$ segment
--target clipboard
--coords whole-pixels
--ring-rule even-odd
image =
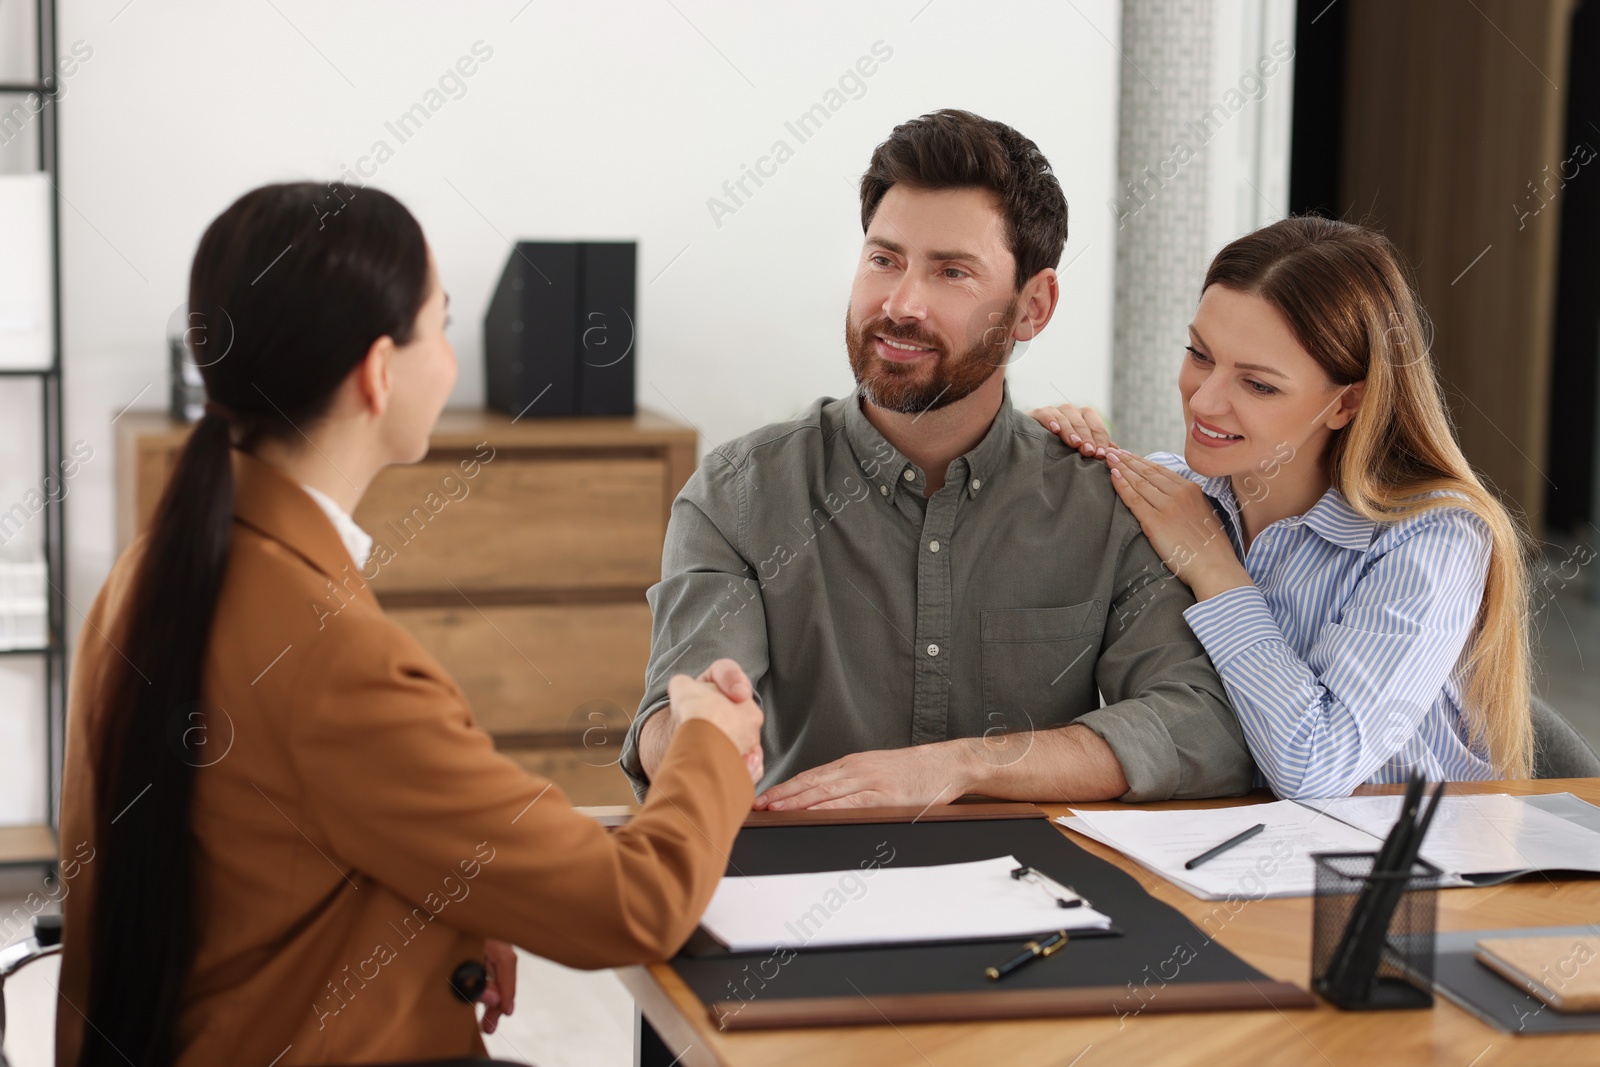
[[[780,950],[807,952],[969,943],[1014,945],[1064,931],[1072,938],[1120,936],[1111,916],[1087,897],[1008,854],[971,862],[930,866],[882,866],[870,860],[859,870],[731,877],[723,881],[683,954],[699,958],[712,955],[765,956]]]

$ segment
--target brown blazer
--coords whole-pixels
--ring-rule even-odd
[[[344,1063],[482,1054],[473,1008],[456,998],[447,981],[460,962],[481,958],[485,938],[503,939],[571,967],[596,968],[665,959],[691,934],[725,867],[726,853],[752,800],[752,783],[734,746],[711,724],[694,720],[679,731],[642,812],[614,834],[574,811],[560,789],[496,753],[452,680],[403,628],[385,617],[322,510],[297,485],[261,461],[237,452],[234,535],[203,674],[205,701],[225,711],[208,721],[192,813],[198,842],[199,946],[180,1019],[181,1065]],[[89,685],[108,656],[140,544],[119,559],[85,621],[74,667],[61,820],[65,929],[57,1029],[57,1064],[74,1065],[80,1044],[91,960],[83,937],[96,887],[93,758],[97,724]]]

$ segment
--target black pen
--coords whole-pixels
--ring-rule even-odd
[[[1061,930],[1038,941],[1031,941],[1026,944],[1024,951],[994,966],[986,968],[984,973],[991,980],[998,980],[1018,969],[1036,958],[1052,955],[1068,943],[1068,934],[1066,930]]]
[[[1265,824],[1258,824],[1191,859],[1185,863],[1185,869],[1192,869],[1225,852],[1264,831]]]

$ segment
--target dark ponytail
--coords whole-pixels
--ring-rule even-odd
[[[94,751],[98,874],[88,929],[65,934],[90,938],[88,1004],[79,1067],[164,1067],[178,1056],[176,1029],[200,928],[191,809],[207,713],[201,676],[231,541],[234,495],[231,445],[247,451],[266,438],[296,439],[324,415],[338,387],[381,336],[406,344],[430,289],[428,250],[419,224],[396,199],[372,188],[296,183],[261,187],[240,198],[208,227],[197,250],[190,277],[189,340],[208,393],[207,413],[190,434],[151,521],[125,603],[108,636],[115,648],[94,686]]]

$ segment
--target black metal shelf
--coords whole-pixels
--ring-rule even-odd
[[[41,480],[61,468],[64,452],[61,339],[62,335],[59,130],[58,111],[60,104],[52,78],[57,50],[56,0],[35,0],[36,69],[41,81],[0,83],[0,94],[37,94],[42,100],[37,116],[38,166],[53,184],[50,205],[52,316],[51,363],[45,368],[0,369],[0,378],[37,378],[41,384],[42,459]],[[45,697],[46,823],[36,827],[7,827],[5,847],[0,847],[0,865],[21,862],[53,862],[54,857],[40,855],[40,842],[53,838],[58,828],[67,685],[65,501],[53,494],[47,496],[43,510],[45,567],[49,582],[47,597],[47,644],[38,648],[0,650],[0,656],[40,656],[45,662]],[[15,852],[10,846],[12,838],[27,841],[27,847]]]

